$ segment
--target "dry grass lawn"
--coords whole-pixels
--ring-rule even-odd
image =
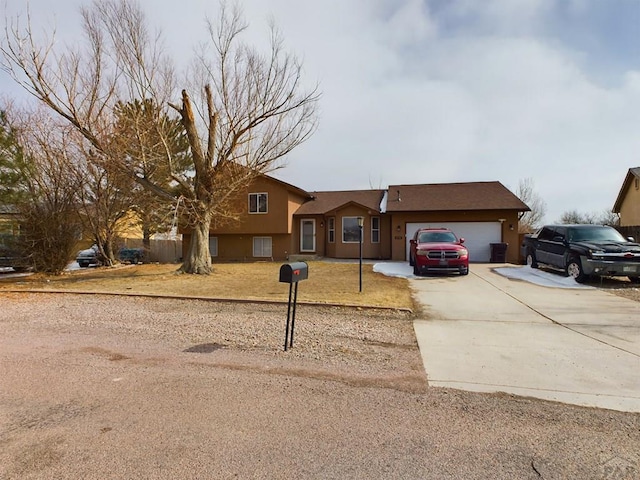
[[[214,273],[208,276],[177,274],[178,265],[142,265],[107,268],[85,269],[69,272],[57,277],[38,275],[15,278],[5,278],[0,281],[0,289],[59,291],[71,291],[217,298],[216,299],[288,301],[289,284],[279,282],[279,271],[281,264],[272,262],[248,263],[214,264]],[[414,309],[407,279],[389,277],[373,272],[371,264],[363,264],[363,292],[359,293],[359,267],[357,263],[341,263],[309,261],[309,279],[299,282],[298,293],[298,302],[306,302],[363,306],[372,306]]]

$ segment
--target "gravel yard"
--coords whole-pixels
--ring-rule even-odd
[[[620,282],[615,280],[609,280],[609,281],[597,286],[610,293],[639,302],[640,302],[640,286],[635,285],[633,284]]]
[[[92,295],[13,293],[0,293],[0,479],[96,478],[496,478],[640,478],[640,414],[583,408],[500,394],[480,394],[428,387],[413,331],[411,314],[390,310],[298,306],[293,349],[283,351],[287,305],[247,304]]]

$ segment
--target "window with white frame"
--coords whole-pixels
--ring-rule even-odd
[[[331,243],[335,243],[335,217],[329,217],[328,220],[328,242]]]
[[[371,242],[374,243],[379,243],[380,241],[380,217],[374,216],[375,217],[371,217]]]
[[[360,239],[360,227],[358,221],[358,217],[342,217],[342,243],[359,243]]]
[[[254,214],[267,213],[268,209],[268,193],[249,193],[249,213]]]
[[[213,257],[217,257],[218,255],[218,238],[216,237],[209,237],[209,244],[210,256]]]
[[[266,257],[268,258],[272,257],[272,237],[253,237],[253,257]]]

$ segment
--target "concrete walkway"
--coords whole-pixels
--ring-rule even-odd
[[[560,289],[540,286],[517,280],[511,280],[492,271],[496,265],[473,264],[469,276],[435,277],[410,281],[416,297],[424,308],[424,319],[416,320],[414,326],[430,385],[482,392],[503,392],[580,405],[640,413],[640,304],[596,289]]]

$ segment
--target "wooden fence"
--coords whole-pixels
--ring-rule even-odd
[[[626,238],[628,237],[632,237],[637,241],[635,242],[640,242],[640,224],[635,226],[618,226],[614,227]]]
[[[178,263],[182,261],[182,239],[169,240],[153,239],[150,242],[150,250],[148,259],[145,261],[163,263]],[[125,239],[124,243],[127,248],[140,248],[144,245],[142,239]]]

